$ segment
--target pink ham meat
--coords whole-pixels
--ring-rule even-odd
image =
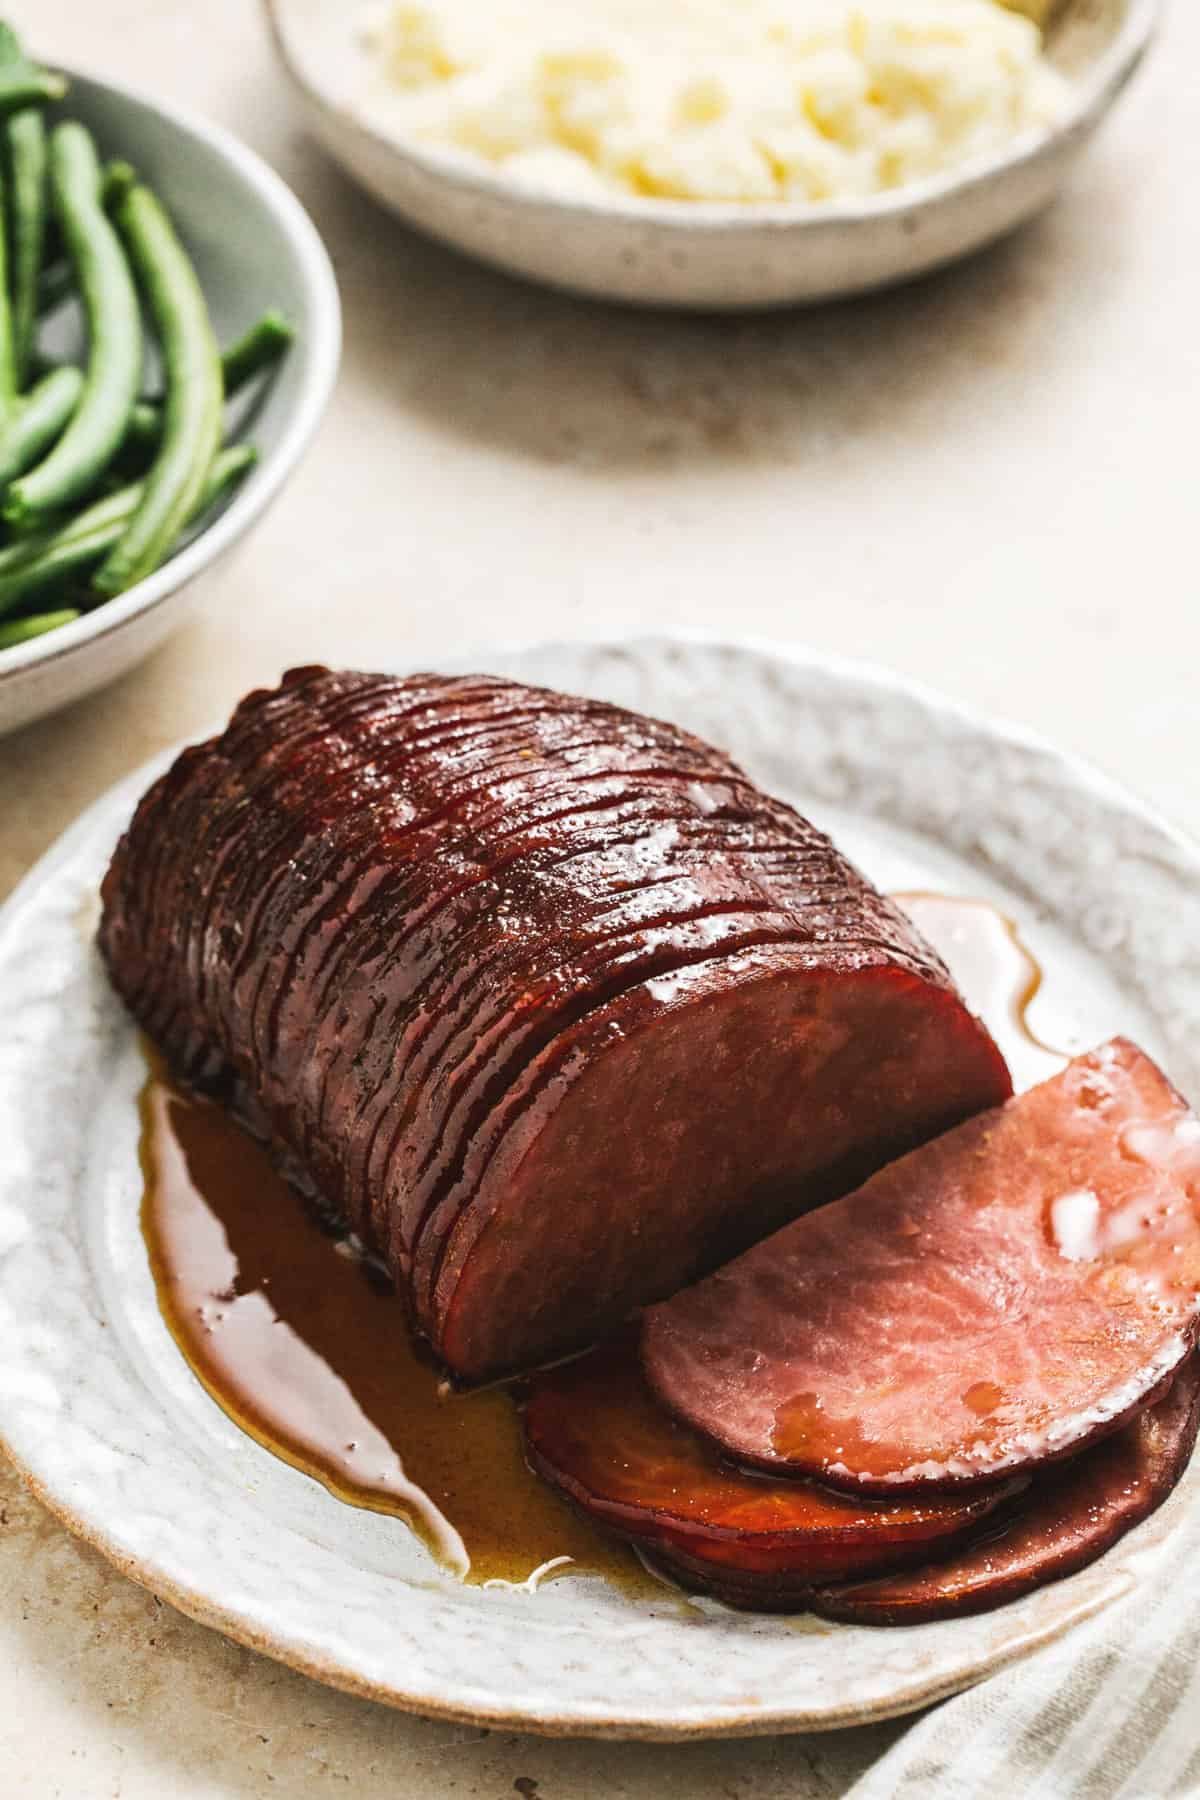
[[[1200,1310],[1200,1123],[1150,1059],[1120,1038],[1070,1064],[1060,1075],[903,1157],[844,1198],[791,1224],[706,1280],[647,1313],[641,1349],[650,1384],[666,1407],[741,1462],[777,1473],[814,1477],[847,1490],[893,1494],[990,1481],[1072,1454],[1132,1416],[1182,1363],[1195,1339]]]
[[[100,944],[116,987],[176,1072],[225,1097],[294,1181],[348,1223],[387,1264],[417,1323],[452,1372],[471,1381],[535,1364],[597,1336],[638,1305],[668,1295],[815,1202],[1012,1091],[1000,1053],[911,925],[790,807],[758,790],[725,755],[675,727],[606,705],[486,677],[376,676],[306,668],[245,699],[220,737],[186,751],[143,799],[105,879]]]

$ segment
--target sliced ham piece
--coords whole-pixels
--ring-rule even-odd
[[[724,754],[680,729],[607,705],[487,677],[391,677],[305,668],[246,698],[221,736],[186,751],[143,799],[104,882],[100,945],[117,989],[178,1074],[219,1093],[268,1144],[286,1174],[354,1228],[387,1265],[418,1324],[454,1374],[470,1382],[534,1364],[594,1338],[897,1154],[1011,1092],[1004,1059],[910,923],[791,807],[760,792]]]
[[[1195,1445],[1200,1411],[1200,1366],[1194,1356],[1177,1376],[1167,1396],[1103,1442],[1039,1476],[1009,1523],[938,1563],[867,1582],[819,1589],[804,1598],[808,1608],[828,1618],[873,1625],[913,1624],[986,1611],[1086,1567],[1162,1504],[1183,1475]]]
[[[689,1555],[714,1582],[751,1574],[770,1592],[793,1594],[810,1585],[869,1570],[892,1569],[947,1553],[1023,1484],[1017,1483],[962,1495],[882,1504],[852,1498],[812,1483],[774,1480],[742,1472],[720,1459],[705,1441],[670,1418],[654,1401],[639,1370],[635,1335],[533,1378],[524,1412],[526,1448],[532,1466],[594,1519],[686,1569]]]
[[[737,1460],[778,1474],[814,1477],[847,1490],[898,1495],[990,1481],[1075,1453],[1134,1414],[1188,1356],[1200,1318],[1200,1123],[1155,1065],[1132,1044],[1119,1038],[1070,1064],[1061,1074],[896,1161],[856,1191],[786,1227],[710,1277],[647,1313],[641,1348],[650,1385],[667,1408]]]
[[[532,1380],[525,1409],[526,1448],[531,1465],[591,1517],[627,1539],[672,1580],[744,1610],[815,1613],[831,1619],[877,1626],[914,1624],[990,1610],[1089,1565],[1162,1504],[1182,1476],[1194,1448],[1200,1411],[1200,1359],[1190,1357],[1165,1393],[1112,1435],[1031,1478],[949,1493],[871,1502],[807,1481],[773,1479],[739,1470],[657,1404],[639,1373],[634,1336],[626,1337]]]

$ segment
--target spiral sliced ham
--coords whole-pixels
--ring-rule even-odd
[[[594,1337],[636,1305],[662,1297],[894,1156],[1008,1095],[1010,1082],[1000,1054],[911,926],[792,808],[760,792],[725,755],[678,729],[610,706],[485,677],[386,677],[305,668],[246,698],[221,736],[185,752],[144,798],[106,876],[100,944],[117,988],[178,1073],[226,1097],[288,1172],[384,1258],[421,1329],[453,1372],[470,1381],[530,1365]]]

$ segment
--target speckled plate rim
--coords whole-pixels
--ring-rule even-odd
[[[1050,154],[1061,141],[1087,131],[1094,120],[1108,110],[1137,69],[1153,41],[1162,17],[1162,0],[1129,0],[1128,13],[1110,44],[1073,86],[1074,98],[1050,128],[1023,133],[1009,145],[956,170],[912,182],[894,191],[826,204],[774,201],[752,206],[736,202],[697,202],[650,197],[627,201],[619,197],[567,196],[515,181],[477,157],[387,131],[354,106],[334,98],[312,81],[289,35],[288,0],[262,0],[281,63],[298,92],[314,109],[430,175],[452,183],[463,192],[490,199],[522,197],[564,217],[592,213],[633,226],[650,225],[664,229],[697,227],[733,233],[833,228],[862,221],[903,218],[953,194],[970,193],[990,183],[999,173],[1033,163]]]
[[[1060,897],[1098,879],[1104,904],[1071,917],[1072,927],[1097,955],[1122,955],[1139,990],[1156,984],[1167,1000],[1154,1021],[1173,1075],[1195,1082],[1200,1066],[1190,1048],[1200,1009],[1200,851],[1105,776],[1026,733],[990,723],[914,684],[859,664],[746,639],[738,644],[677,637],[620,645],[566,643],[482,652],[452,660],[639,700],[648,687],[660,709],[728,737],[758,773],[778,731],[782,704],[792,730],[773,753],[805,768],[805,788],[833,806],[848,800],[886,821],[896,818],[900,794],[909,793],[912,829],[935,828],[940,816],[955,848],[1012,873],[1006,859],[1019,853],[1032,892],[1046,892],[1047,874]],[[1093,1568],[993,1615],[995,1638],[982,1653],[978,1620],[861,1636],[880,1653],[908,1644],[913,1671],[866,1703],[849,1697],[801,1707],[775,1691],[740,1705],[555,1699],[549,1670],[543,1696],[500,1696],[469,1681],[432,1686],[421,1664],[387,1677],[362,1665],[325,1620],[325,1640],[213,1591],[210,1581],[190,1579],[143,1524],[141,1545],[102,1508],[78,1504],[45,1436],[33,1434],[13,1397],[49,1379],[36,1354],[17,1364],[0,1363],[0,1442],[41,1503],[121,1570],[199,1621],[330,1685],[426,1715],[547,1734],[676,1739],[829,1729],[894,1716],[944,1697],[1015,1661],[1131,1591],[1163,1553],[1175,1521],[1200,1491],[1195,1468],[1170,1503]],[[0,915],[0,970],[15,968],[13,936],[62,886],[73,863],[108,842],[147,778],[140,770],[92,807],[33,870]],[[711,1621],[714,1660],[776,1642],[764,1622],[725,1613]],[[95,1294],[86,1294],[71,1353],[83,1358],[104,1344]],[[797,1660],[823,1640],[836,1659],[850,1651],[855,1628],[830,1627],[818,1638],[800,1635],[791,1642]],[[29,1172],[12,1167],[12,1137],[0,1175],[0,1202]],[[438,1619],[450,1633],[461,1595],[437,1591]],[[977,789],[997,795],[994,817],[963,803]],[[34,989],[48,1024],[54,1024],[54,996]],[[1001,796],[1015,794],[1020,830],[1005,816]],[[738,713],[743,733],[723,733],[721,720]],[[936,1646],[931,1666],[921,1670],[918,1646]],[[35,1203],[23,1215],[35,1233],[43,1216]],[[81,1444],[90,1429],[86,1417],[70,1424]],[[931,772],[952,766],[942,794]],[[87,956],[74,919],[77,961]],[[6,1244],[0,1231],[0,1301]],[[525,1612],[524,1632],[538,1622]]]

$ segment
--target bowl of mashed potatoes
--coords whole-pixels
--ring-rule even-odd
[[[669,307],[746,308],[825,300],[885,285],[948,263],[1011,229],[1047,205],[1144,54],[1155,27],[1159,0],[570,0],[371,0],[357,8],[329,0],[266,0],[278,47],[321,141],[350,173],[409,222],[450,244],[515,273],[592,296]]]

